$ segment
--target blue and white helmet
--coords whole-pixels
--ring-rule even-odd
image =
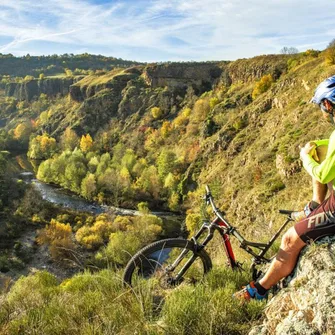
[[[316,103],[316,104],[320,105],[323,100],[326,99],[335,104],[335,75],[333,76],[328,78],[319,84],[315,91],[314,95],[310,102]]]

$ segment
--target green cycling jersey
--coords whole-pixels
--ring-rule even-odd
[[[303,165],[307,172],[313,177],[321,183],[326,184],[333,181],[333,188],[335,189],[334,183],[335,175],[335,131],[333,131],[329,139],[318,140],[312,141],[317,147],[322,146],[328,146],[327,153],[325,159],[320,163],[315,160],[310,154],[303,157]]]

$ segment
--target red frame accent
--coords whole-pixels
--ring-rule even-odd
[[[229,235],[227,234],[223,234],[223,243],[224,247],[229,263],[229,264],[233,269],[236,265],[236,261],[232,246],[230,240]],[[228,228],[228,225],[223,221],[222,221],[218,218],[216,223],[220,226],[223,227]]]

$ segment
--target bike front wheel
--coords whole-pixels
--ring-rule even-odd
[[[143,280],[154,280],[162,289],[172,288],[183,282],[194,283],[202,279],[203,275],[211,269],[212,265],[211,259],[204,249],[199,251],[193,241],[175,238],[171,238],[153,243],[145,247],[135,254],[128,263],[125,269],[123,280],[127,284],[134,287]]]

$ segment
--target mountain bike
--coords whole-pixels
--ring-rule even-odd
[[[212,267],[212,262],[210,257],[205,248],[213,238],[216,231],[221,235],[224,248],[227,259],[228,266],[234,270],[238,269],[242,269],[241,264],[236,260],[230,238],[231,235],[238,240],[239,246],[252,256],[251,272],[253,280],[257,280],[262,274],[260,266],[271,262],[271,259],[264,256],[270,248],[289,222],[294,220],[290,217],[293,211],[285,210],[279,210],[279,213],[287,215],[286,221],[272,237],[267,243],[261,243],[248,241],[240,234],[236,228],[229,223],[225,216],[225,212],[219,210],[216,206],[212,195],[209,186],[206,185],[206,192],[204,199],[207,205],[211,205],[215,217],[209,222],[204,222],[196,234],[188,240],[181,238],[173,238],[161,240],[153,243],[139,250],[130,260],[125,269],[123,279],[125,284],[129,286],[135,286],[138,281],[152,279],[157,281],[160,287],[164,289],[172,288],[183,282],[188,282],[193,283],[201,279]]]

